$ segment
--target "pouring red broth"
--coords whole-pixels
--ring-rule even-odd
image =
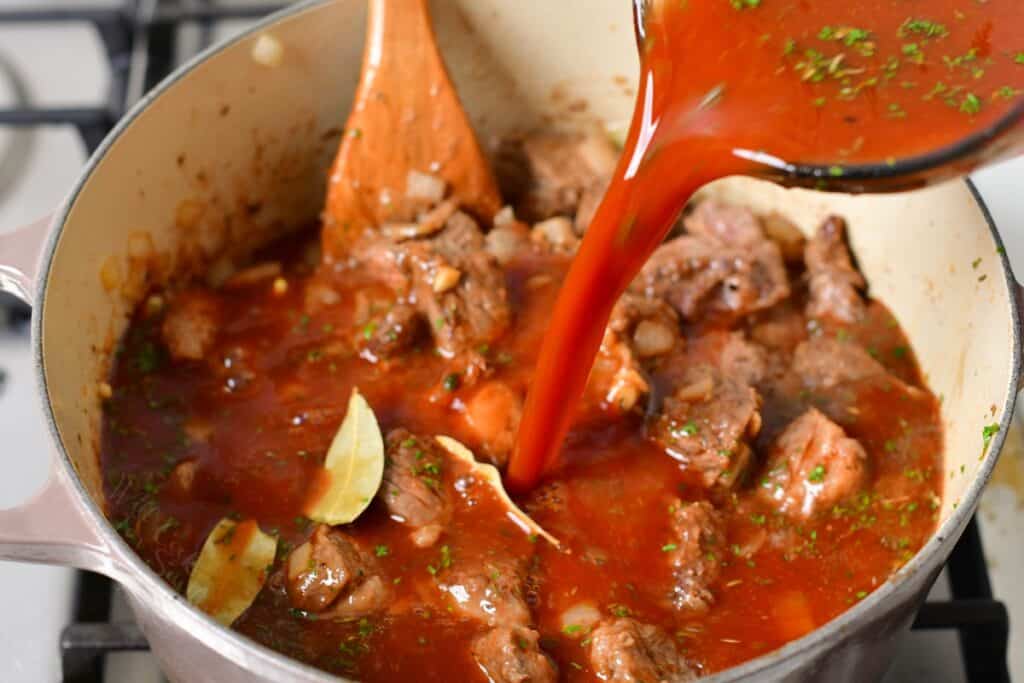
[[[908,341],[885,304],[869,297],[841,216],[829,217],[807,237],[781,214],[757,216],[743,206],[696,200],[677,222],[668,199],[630,235],[645,235],[599,293],[583,328],[596,338],[593,369],[585,346],[536,372],[548,324],[565,325],[559,297],[582,238],[595,245],[614,231],[615,190],[595,221],[592,216],[616,170],[617,151],[604,136],[539,134],[505,144],[499,169],[508,204],[488,228],[447,200],[443,182],[421,173],[409,178],[420,206],[408,223],[380,226],[354,248],[350,259],[323,266],[314,239],[277,244],[236,273],[153,293],[137,309],[115,359],[105,401],[102,460],[110,516],[123,536],[156,571],[202,609],[258,642],[321,669],[365,681],[685,681],[739,664],[806,634],[862,600],[912,557],[935,529],[942,495],[942,435],[936,398],[925,387]],[[507,474],[516,446],[528,388],[548,390],[582,372],[583,383],[562,408],[569,416],[541,484],[532,488],[529,466],[511,479],[523,492],[508,500],[488,462]],[[721,2],[744,27],[775,2]],[[949,32],[916,39],[930,51],[982,6],[969,5],[964,19],[934,15]],[[846,16],[834,33],[801,31],[799,40],[846,41],[855,22]],[[725,172],[703,168],[685,182],[697,183]],[[904,18],[863,29],[879,33],[903,26]],[[1010,59],[998,44],[989,57]]]

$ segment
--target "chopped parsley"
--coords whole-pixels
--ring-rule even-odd
[[[992,439],[1000,430],[1000,426],[997,422],[984,427],[982,431],[983,441],[983,454],[986,453],[990,445]]]
[[[626,617],[630,616],[631,612],[628,607],[620,604],[614,604],[609,607],[609,611],[616,617]]]
[[[819,464],[812,469],[807,476],[807,480],[812,483],[819,483],[823,481],[826,473],[826,470],[824,466]]]
[[[677,550],[678,548],[677,544],[673,543],[667,543],[661,547],[662,552],[671,552]]]
[[[680,433],[686,436],[693,436],[698,433],[699,429],[694,421],[689,421],[679,429]]]
[[[899,37],[906,37],[912,34],[920,35],[926,38],[939,38],[947,36],[950,33],[945,25],[925,19],[907,19],[904,23],[898,30]]]
[[[978,96],[973,93],[967,93],[960,105],[960,111],[972,115],[977,114],[982,109],[982,103]]]
[[[446,391],[453,392],[459,388],[461,384],[461,379],[459,374],[455,373],[452,373],[445,376],[442,383],[443,387]]]
[[[389,549],[387,545],[376,545],[374,552],[377,557],[385,557],[389,555]]]
[[[761,3],[761,0],[730,0],[730,3],[733,8],[737,10],[753,9],[759,7]]]

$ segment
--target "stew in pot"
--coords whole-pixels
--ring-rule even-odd
[[[445,201],[440,185],[416,222],[381,227],[342,265],[320,266],[315,240],[277,244],[248,269],[152,295],[139,307],[116,355],[105,408],[102,461],[111,516],[124,537],[156,571],[200,606],[260,643],[326,670],[364,680],[681,680],[729,667],[804,635],[863,598],[913,555],[934,530],[942,491],[942,436],[935,397],[924,387],[907,339],[883,304],[868,297],[840,216],[828,219],[808,240],[782,215],[764,216],[709,200],[695,205],[617,303],[559,469],[512,506],[477,466],[438,434],[458,439],[482,461],[506,466],[543,334],[594,194],[608,180],[615,151],[604,137],[539,134],[505,146],[519,188],[489,231]],[[327,525],[316,502],[360,488],[358,463],[345,478],[324,476],[353,453],[372,453],[373,430],[352,416],[376,421],[381,452],[379,487],[332,510],[356,507],[352,523]],[[425,176],[410,185],[439,185]]]

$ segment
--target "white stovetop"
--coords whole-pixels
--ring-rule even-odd
[[[69,622],[74,572],[63,569],[0,562],[0,683],[51,683],[59,680],[58,638],[62,627]],[[86,28],[56,25],[38,29],[0,29],[0,58],[11,60],[27,75],[34,103],[45,105],[94,104],[100,101],[108,76],[96,37]],[[0,479],[0,510],[25,500],[44,481],[49,459],[47,441],[35,391],[26,338],[5,333],[0,324],[0,367],[8,372],[6,389],[0,389],[0,433],[4,474]],[[83,162],[84,152],[74,130],[47,128],[19,138],[24,156],[11,183],[0,162],[0,231],[29,222],[55,207],[73,182]],[[1024,624],[1024,543],[1018,542],[1024,525],[1024,447],[1006,449],[999,471],[984,497],[981,509],[982,530],[996,595],[1009,605],[1012,620]],[[1004,238],[1011,259],[1024,274],[1024,158],[976,174],[974,178]],[[913,635],[910,648],[929,647],[919,657],[904,657],[890,680],[961,681],[955,635],[945,634]],[[122,656],[109,667],[124,674],[107,680],[141,682],[155,680],[137,656]],[[1024,680],[1024,630],[1012,632],[1010,673]],[[0,107],[11,103],[12,93],[0,77]],[[0,129],[0,160],[12,138],[11,132]],[[33,5],[32,0],[0,0],[0,8]],[[238,29],[237,25],[222,28],[219,35]]]

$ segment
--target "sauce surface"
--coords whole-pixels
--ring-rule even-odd
[[[418,548],[378,499],[345,533],[371,554],[390,595],[387,608],[359,619],[331,620],[291,606],[282,573],[288,554],[307,539],[314,526],[302,513],[352,388],[357,386],[373,407],[384,433],[399,426],[419,434],[451,434],[479,452],[484,445],[466,425],[465,408],[479,389],[446,384],[452,364],[427,345],[389,363],[369,363],[357,351],[365,333],[365,302],[394,296],[363,272],[325,273],[295,256],[285,259],[286,294],[276,294],[269,282],[209,292],[229,314],[202,362],[171,358],[160,332],[168,314],[141,306],[116,358],[105,414],[102,461],[111,518],[124,537],[159,574],[181,592],[206,535],[224,517],[257,521],[264,531],[279,538],[279,558],[263,591],[234,627],[260,643],[329,671],[367,681],[486,680],[467,647],[486,627],[460,615],[440,586],[450,573],[504,552],[526,561],[526,595],[543,648],[557,663],[561,681],[598,681],[587,658],[589,629],[564,620],[568,608],[587,603],[606,618],[626,616],[661,627],[700,674],[722,670],[774,649],[830,620],[877,588],[930,537],[942,491],[942,437],[935,398],[920,388],[921,379],[904,335],[883,305],[872,301],[862,322],[809,324],[801,312],[806,294],[738,325],[712,322],[685,326],[686,346],[661,360],[652,372],[654,384],[672,385],[680,369],[714,360],[736,328],[755,338],[788,329],[783,365],[801,340],[824,339],[867,348],[890,372],[819,393],[783,382],[765,397],[762,428],[754,449],[765,453],[784,426],[811,405],[821,408],[863,445],[872,463],[869,485],[814,519],[796,523],[759,497],[757,482],[714,500],[724,519],[724,532],[711,551],[722,562],[710,612],[680,612],[664,602],[673,574],[666,557],[675,542],[669,512],[674,504],[707,499],[707,493],[691,471],[645,436],[643,412],[624,413],[590,395],[566,442],[563,467],[542,486],[517,499],[523,509],[562,543],[561,549],[523,535],[490,495],[457,496],[451,525],[434,547]],[[516,325],[486,352],[495,362],[492,380],[523,391],[533,380],[538,349],[569,263],[567,256],[527,251],[505,269]],[[305,296],[327,283],[339,293],[338,302],[313,313],[303,313]],[[189,489],[183,489],[176,470],[183,463],[195,463]],[[457,471],[438,474],[446,488],[457,479]]]
[[[994,125],[1020,104],[1024,86],[1024,4],[1011,0],[968,2],[960,0],[817,0],[715,0],[707,2],[638,2],[646,18],[641,30],[642,64],[639,96],[625,150],[612,184],[591,225],[555,311],[539,362],[539,375],[563,374],[565,382],[537,384],[529,397],[519,441],[509,469],[509,484],[525,491],[557,464],[559,451],[613,305],[666,234],[684,204],[698,188],[712,180],[734,174],[759,173],[766,156],[789,163],[825,165],[838,177],[846,165],[887,164],[943,148]]]

